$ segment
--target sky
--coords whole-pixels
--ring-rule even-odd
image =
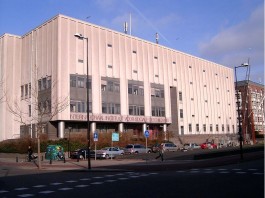
[[[159,44],[180,51],[232,68],[248,62],[251,67],[245,68],[242,67],[237,69],[237,80],[245,80],[248,69],[250,69],[250,80],[264,85],[264,0],[0,0],[0,36],[6,33],[18,35],[22,36],[51,18],[59,14],[65,15],[117,31],[123,32],[123,24],[125,21],[130,22],[131,31],[131,35],[148,41],[155,42],[155,34],[158,33],[159,37]]]

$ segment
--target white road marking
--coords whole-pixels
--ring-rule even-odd
[[[83,179],[79,179],[82,181],[92,180],[89,178],[81,178]]]
[[[90,185],[76,185],[78,186],[74,186],[80,188],[84,187],[88,187]]]
[[[60,183],[56,182],[57,183],[50,183],[50,185],[60,185],[64,183]]]
[[[10,191],[2,190],[1,189],[0,193],[5,193]]]
[[[33,197],[35,195],[33,194],[21,194],[23,195],[18,195],[18,197]]]
[[[243,172],[242,171],[238,172],[235,173],[239,174],[245,174],[247,172]]]
[[[46,185],[37,185],[35,186],[32,187],[39,188],[46,187]]]
[[[96,185],[103,184],[105,182],[94,182],[90,184]]]
[[[14,190],[20,191],[29,189],[27,188],[21,187],[23,188],[15,188]]]
[[[43,194],[49,194],[54,192],[56,191],[51,191],[47,190],[45,191],[41,191],[38,193]]]
[[[78,182],[74,180],[70,180],[65,182],[69,183],[73,183]]]
[[[116,180],[107,180],[104,182],[114,182],[118,180]]]
[[[58,190],[64,191],[68,190],[72,190],[74,188],[59,188]]]

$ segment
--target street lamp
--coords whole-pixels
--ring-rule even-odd
[[[87,58],[86,56],[87,64],[87,81],[86,85],[87,91],[87,137],[88,145],[87,143],[88,155],[88,169],[91,169],[90,152],[90,131],[89,127],[90,129],[89,118],[89,82],[88,65],[88,37],[85,37],[81,34],[77,33],[73,36],[77,37],[77,38],[82,40],[86,40],[87,50]]]
[[[240,157],[242,161],[243,159],[243,150],[242,146],[243,138],[242,133],[241,118],[240,108],[239,95],[238,85],[237,76],[236,69],[240,67],[248,67],[249,65],[248,63],[244,63],[239,66],[235,66],[235,73],[236,87],[237,101],[237,105],[238,121],[238,126],[239,130],[238,135],[239,133],[240,149]]]

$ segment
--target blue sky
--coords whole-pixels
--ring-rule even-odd
[[[23,35],[58,14],[62,14],[122,32],[124,21],[129,22],[131,12],[131,35],[153,42],[155,42],[155,33],[158,32],[159,36],[159,43],[162,45],[230,67],[238,66],[250,59],[250,80],[264,84],[264,0],[0,0],[0,35],[7,33],[18,35]],[[245,67],[238,70],[238,80],[245,80],[246,71]]]

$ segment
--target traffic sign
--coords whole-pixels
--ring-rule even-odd
[[[113,132],[112,135],[112,141],[119,141],[119,133],[115,132]]]
[[[98,141],[98,132],[96,130],[93,135],[94,135],[94,142]]]
[[[145,137],[148,138],[149,136],[149,131],[147,129],[144,133]]]

